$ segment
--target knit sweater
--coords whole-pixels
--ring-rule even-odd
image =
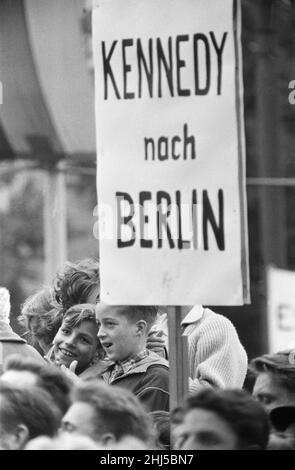
[[[234,388],[242,388],[245,378],[247,370],[247,355],[240,341],[234,325],[225,317],[210,310],[211,309],[205,308],[202,316],[198,321],[184,326],[184,333],[188,338],[189,370],[190,379],[189,388],[190,392],[195,392],[205,387]]]
[[[234,325],[225,317],[197,304],[187,315],[182,322],[183,334],[188,337],[189,375],[189,392],[195,392],[207,387],[226,388],[242,388],[245,378],[247,370],[247,354],[240,341]],[[166,346],[168,350],[168,334],[167,315],[162,315],[154,329],[166,332]]]

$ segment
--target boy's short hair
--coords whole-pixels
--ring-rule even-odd
[[[158,311],[157,307],[153,306],[117,306],[118,312],[122,315],[126,317],[130,322],[135,323],[140,320],[144,320],[147,324],[148,328],[146,329],[149,331],[151,327],[152,327],[156,320]]]
[[[136,396],[128,390],[119,386],[113,387],[101,381],[87,381],[79,383],[73,390],[72,396],[73,403],[78,402],[86,403],[92,406],[94,410],[93,421],[97,423],[97,433],[106,432],[112,432],[116,438],[118,440],[127,435],[134,436],[145,442],[153,440],[153,431],[152,422],[149,416]]]
[[[26,371],[32,373],[36,378],[36,385],[50,394],[60,411],[62,416],[65,414],[71,403],[70,393],[72,389],[73,383],[59,368],[52,364],[46,363],[42,364],[30,358],[24,357],[20,355],[10,355],[5,363],[4,373],[11,370],[21,372]]]
[[[95,310],[95,305],[89,304],[78,304],[69,308],[65,313],[62,321],[68,325],[72,328],[79,326],[83,321],[87,320],[92,322],[97,325],[99,324],[96,319]]]
[[[36,386],[30,388],[22,389],[0,380],[0,405],[1,424],[6,432],[13,432],[14,428],[19,424],[24,424],[28,428],[29,434],[29,440],[40,435],[45,435],[52,436],[57,432],[60,422],[60,414],[51,397],[46,391]]]

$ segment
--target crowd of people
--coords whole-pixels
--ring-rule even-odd
[[[109,306],[100,301],[99,263],[94,259],[88,259],[75,263],[67,263],[62,271],[58,273],[50,286],[39,290],[24,302],[19,320],[26,330],[27,340],[13,331],[10,325],[10,294],[5,287],[0,288],[0,450],[106,449],[227,450],[249,450],[258,449],[295,450],[295,364],[293,351],[284,351],[255,358],[249,364],[246,352],[232,323],[225,317],[199,305],[183,308],[182,333],[188,340],[189,392],[177,409],[170,409],[169,382],[169,358],[167,316],[164,306]]]

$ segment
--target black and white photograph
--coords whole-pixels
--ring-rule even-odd
[[[129,468],[203,465],[211,451],[244,451],[295,450],[295,0],[0,0],[0,450],[85,451],[93,463],[103,466],[114,465]]]

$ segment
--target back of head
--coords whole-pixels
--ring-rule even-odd
[[[194,395],[189,396],[184,403],[184,415],[194,409],[201,409],[210,411],[214,413],[229,425],[237,437],[238,448],[243,449],[248,448],[265,449],[267,445],[269,433],[269,424],[267,414],[261,405],[256,401],[246,392],[239,390],[223,390],[205,389]]]
[[[94,410],[96,419],[98,433],[105,432],[113,433],[117,441],[125,436],[133,436],[145,442],[151,441],[152,437],[152,424],[150,419],[140,402],[132,393],[127,390],[120,387],[111,387],[103,382],[91,381],[79,384],[73,392],[73,402],[83,402],[91,405]]]
[[[89,303],[89,299],[93,292],[97,291],[97,301],[99,297],[100,280],[99,273],[99,265],[98,261],[92,258],[86,258],[77,263],[66,263],[63,271],[58,273],[54,281],[55,298],[64,311],[68,310],[72,306],[76,304]]]
[[[8,324],[9,324],[10,310],[10,295],[8,290],[4,287],[0,287],[0,321],[2,321]]]
[[[30,342],[33,344],[43,339],[46,343],[51,344],[60,326],[62,318],[62,313],[54,297],[54,291],[50,288],[44,288],[27,298],[22,307],[20,321],[26,328],[30,336]]]
[[[19,355],[12,355],[7,360],[5,364],[3,378],[5,381],[6,372],[11,371],[26,371],[30,372],[36,376],[36,380],[35,385],[41,388],[51,395],[54,402],[59,409],[61,418],[65,414],[70,405],[71,401],[70,396],[73,384],[67,375],[62,372],[59,368],[52,364],[46,363],[42,364],[30,358],[24,358]],[[17,381],[17,376],[14,377]]]
[[[31,372],[37,376],[43,368],[43,364],[29,357],[23,357],[22,355],[18,354],[11,354],[13,355],[9,355],[5,361],[4,366],[4,373],[7,371],[11,370],[16,371],[27,371]],[[48,364],[44,362],[44,367]]]
[[[0,418],[2,429],[8,433],[14,433],[19,425],[25,426],[28,433],[27,440],[42,435],[52,436],[56,433],[60,423],[60,414],[51,397],[46,391],[38,387],[31,387],[31,389],[24,389],[0,380]]]

